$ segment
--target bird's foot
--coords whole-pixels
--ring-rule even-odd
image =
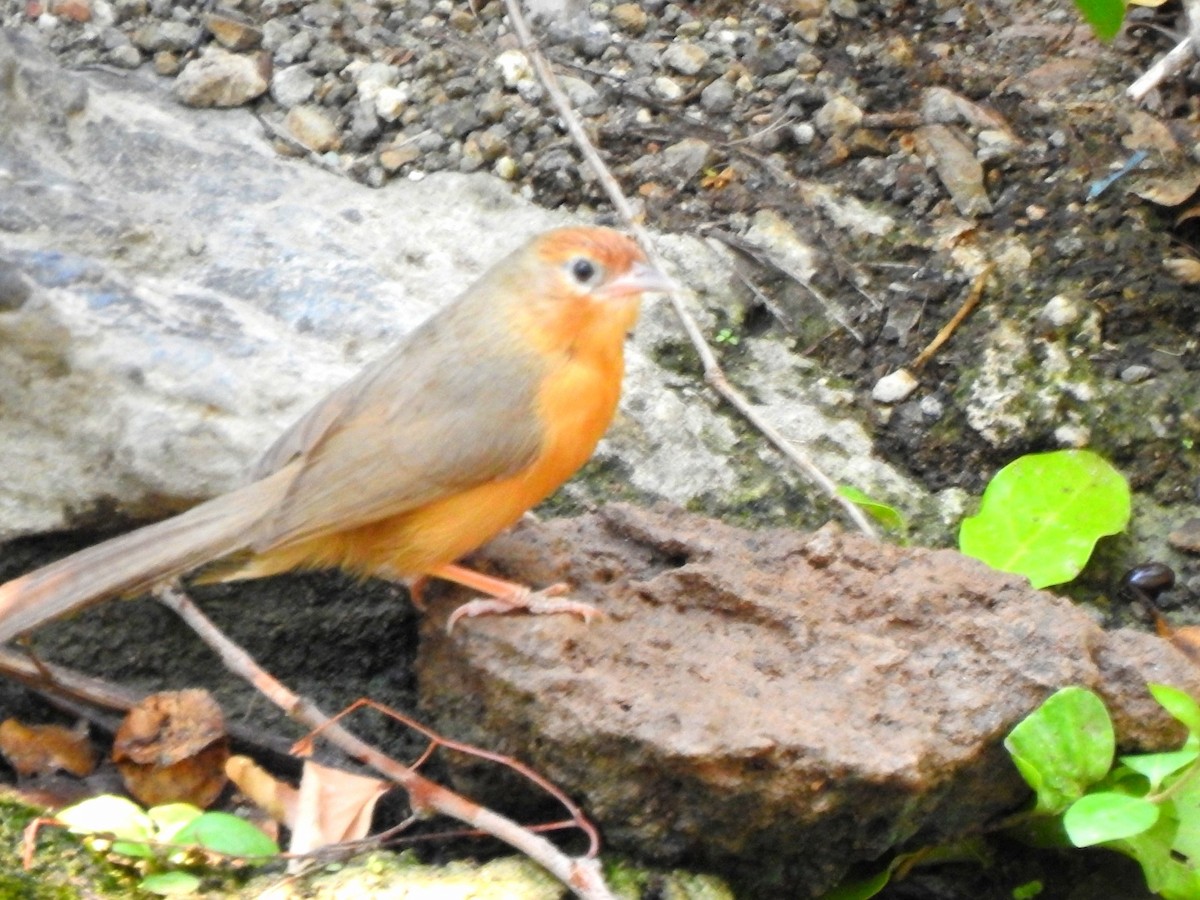
[[[579,616],[586,624],[601,616],[601,611],[590,604],[565,598],[569,586],[559,583],[536,592],[526,587],[513,585],[517,589],[506,595],[475,599],[459,606],[450,616],[447,622],[447,632],[451,631],[460,619],[492,615],[501,615],[520,611],[535,615],[559,614],[563,613]]]

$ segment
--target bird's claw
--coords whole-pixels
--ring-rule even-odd
[[[601,611],[593,605],[564,598],[569,590],[568,585],[559,583],[535,592],[524,586],[509,596],[502,597],[480,598],[468,602],[455,609],[448,619],[446,629],[449,634],[460,619],[491,615],[500,615],[521,611],[534,615],[559,614],[564,613],[579,616],[586,624],[603,615]]]

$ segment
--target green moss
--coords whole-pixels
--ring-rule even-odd
[[[51,826],[38,828],[32,868],[25,870],[22,860],[25,828],[42,813],[11,796],[0,794],[0,896],[10,900],[72,900],[83,897],[112,897],[131,898],[147,896],[136,889],[137,879],[128,872],[106,863],[96,854],[86,848],[78,838],[61,828]]]

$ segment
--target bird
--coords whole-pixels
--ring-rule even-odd
[[[517,610],[574,613],[589,619],[594,608],[565,599],[563,584],[539,591],[465,568],[457,561],[508,527],[572,476],[591,455],[615,414],[623,379],[625,342],[637,319],[643,294],[672,291],[674,283],[650,262],[634,240],[613,228],[563,227],[540,234],[487,270],[474,284],[400,340],[389,352],[325,396],[274,442],[244,485],[174,516],[92,546],[0,585],[0,644],[28,634],[47,622],[102,600],[139,594],[203,566],[199,580],[224,582],[308,569],[340,568],[358,576],[412,581],[415,601],[428,578],[450,580],[485,595],[454,610],[449,626],[464,617]]]

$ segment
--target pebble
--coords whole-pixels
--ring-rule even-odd
[[[711,114],[723,114],[733,109],[735,104],[735,94],[733,86],[729,81],[722,77],[715,80],[703,89],[700,96],[700,102],[702,107]]]
[[[934,168],[958,210],[964,216],[973,217],[991,214],[992,206],[984,185],[982,166],[972,151],[968,148],[959,134],[948,126],[935,124],[918,127],[915,133],[917,147],[927,166]]]
[[[901,402],[909,397],[919,387],[919,382],[907,369],[899,369],[880,378],[873,387],[871,396],[876,402],[886,404],[893,404]]]
[[[670,102],[680,99],[684,93],[682,86],[672,78],[665,76],[658,76],[651,83],[651,94],[659,99]]]
[[[284,121],[285,126],[292,137],[303,146],[314,152],[321,153],[334,149],[340,144],[339,132],[335,124],[322,108],[309,104],[294,107],[289,111]]]
[[[665,148],[661,153],[662,165],[679,183],[687,183],[700,174],[713,160],[713,149],[709,143],[699,138],[686,138]]]
[[[268,83],[257,60],[249,56],[231,53],[216,46],[209,46],[203,55],[184,66],[175,81],[174,91],[183,104],[199,107],[233,107],[245,104],[267,91]]]
[[[813,123],[818,131],[827,136],[834,135],[844,135],[860,124],[863,117],[863,112],[858,106],[845,97],[840,95],[832,98],[819,109],[813,118]]]
[[[642,5],[635,3],[622,3],[613,7],[610,14],[613,21],[622,31],[634,35],[640,35],[645,31],[649,22],[649,17]]]
[[[1135,384],[1140,383],[1152,378],[1155,374],[1155,370],[1148,366],[1140,364],[1134,364],[1124,367],[1119,374],[1120,380],[1127,384]]]
[[[271,79],[270,90],[271,97],[281,106],[287,109],[309,101],[314,94],[317,82],[303,65],[293,65],[276,70]]]
[[[697,44],[677,42],[669,45],[662,55],[662,62],[665,67],[685,76],[693,76],[699,73],[703,69],[710,59],[710,54]]]
[[[260,47],[263,37],[262,30],[243,18],[226,10],[219,10],[204,17],[204,26],[221,45],[232,51],[242,51]]]

